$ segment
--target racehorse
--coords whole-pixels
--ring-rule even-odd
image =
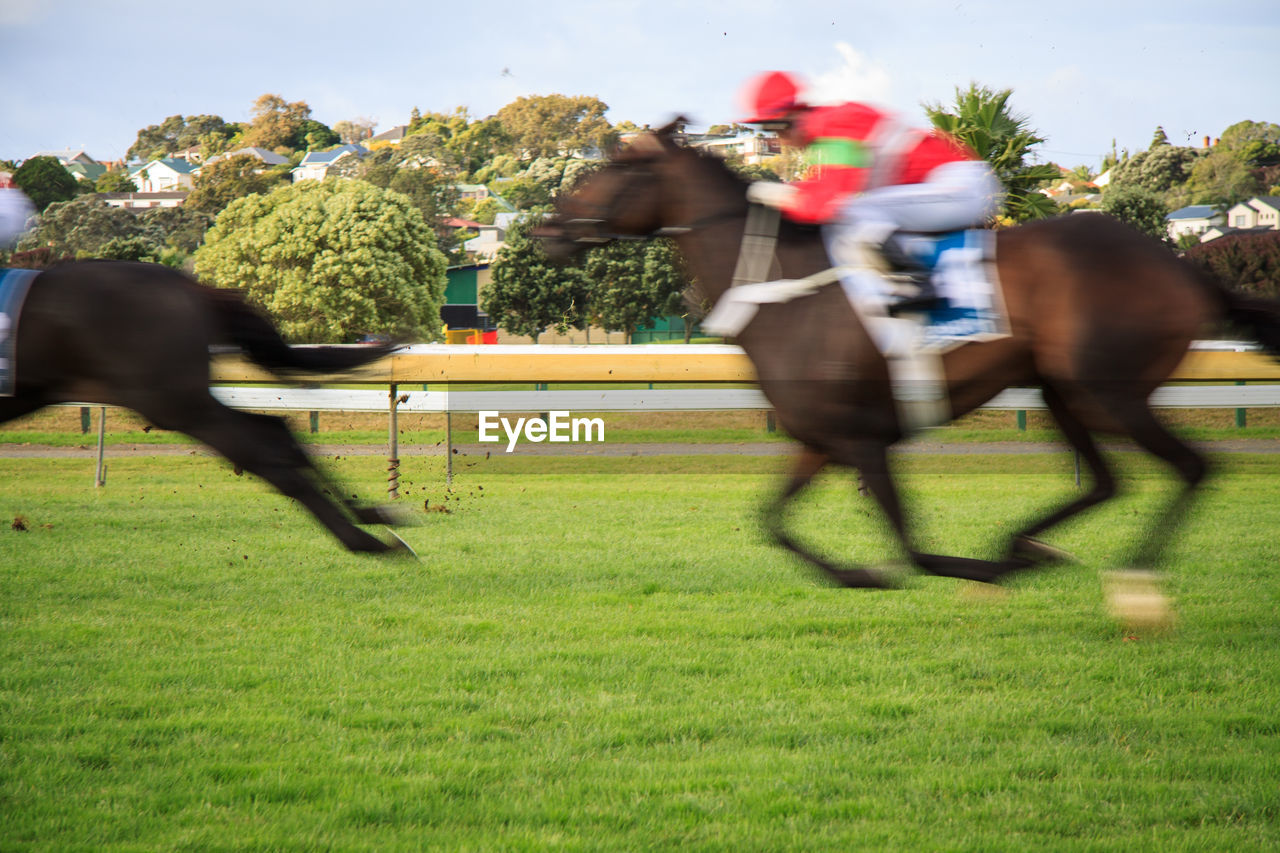
[[[340,372],[372,362],[391,351],[388,345],[349,347],[289,347],[269,321],[246,304],[238,292],[207,287],[174,270],[159,265],[113,261],[86,261],[53,267],[38,274],[32,281],[16,326],[14,395],[0,398],[0,423],[57,403],[88,402],[131,408],[157,427],[186,433],[213,448],[239,468],[254,473],[303,506],[352,552],[407,551],[403,542],[386,543],[355,525],[391,522],[390,516],[378,508],[354,505],[311,461],[280,418],[230,409],[209,393],[211,346],[237,345],[255,363],[279,374]]]
[[[944,354],[945,392],[953,418],[971,411],[1008,386],[1038,385],[1057,425],[1092,473],[1092,487],[1015,533],[1001,559],[984,560],[924,553],[913,547],[886,450],[905,435],[892,396],[887,364],[838,282],[791,301],[763,304],[736,339],[753,363],[760,387],[775,409],[778,421],[802,447],[783,490],[766,508],[765,525],[775,540],[846,587],[880,587],[893,585],[881,571],[829,561],[798,542],[784,526],[786,507],[829,462],[859,470],[911,563],[927,573],[987,582],[1069,556],[1037,539],[1050,528],[1116,495],[1117,482],[1090,432],[1125,435],[1174,469],[1184,488],[1154,520],[1132,556],[1132,568],[1153,568],[1207,469],[1203,457],[1159,423],[1146,400],[1180,363],[1192,340],[1210,324],[1226,319],[1249,331],[1273,354],[1280,348],[1280,305],[1231,293],[1150,238],[1104,214],[1081,214],[1027,224],[997,232],[995,252],[1011,334],[1001,339],[964,344]],[[548,255],[561,256],[614,239],[665,235],[675,239],[707,304],[715,305],[730,289],[748,220],[747,184],[718,159],[677,145],[670,126],[641,136],[557,203],[556,214],[540,231]],[[831,267],[818,230],[784,221],[779,225],[770,278],[801,279]]]

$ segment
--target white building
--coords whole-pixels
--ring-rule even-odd
[[[360,160],[369,152],[359,144],[347,144],[331,150],[322,152],[307,152],[297,167],[292,170],[292,180],[296,182],[304,180],[324,180],[330,168],[344,158],[353,157]]]
[[[1223,214],[1213,205],[1191,205],[1174,211],[1166,216],[1166,227],[1169,238],[1175,241],[1185,234],[1192,234],[1202,236],[1213,227],[1224,223]]]
[[[188,161],[172,158],[161,158],[131,169],[128,175],[140,192],[147,193],[189,190],[193,189],[193,173],[197,167]]]
[[[1270,196],[1266,197],[1256,197],[1231,207],[1228,211],[1226,224],[1233,229],[1267,228],[1273,230],[1280,230],[1280,196]]]

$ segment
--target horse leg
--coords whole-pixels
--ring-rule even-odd
[[[917,551],[912,545],[898,491],[892,477],[888,462],[887,446],[881,442],[854,442],[836,459],[857,467],[861,474],[861,483],[875,499],[889,522],[901,546],[915,566],[934,575],[991,583],[1008,570],[1007,564],[974,559],[932,554]]]
[[[383,507],[361,504],[348,497],[346,491],[322,466],[318,465],[297,443],[285,422],[278,417],[250,412],[241,412],[245,417],[253,419],[257,428],[275,434],[273,439],[277,444],[290,446],[298,450],[293,462],[295,467],[309,469],[311,478],[321,489],[348,509],[359,524],[372,524],[395,525],[404,521],[400,514]]]
[[[407,550],[403,544],[390,545],[355,526],[339,504],[335,503],[316,483],[317,472],[304,451],[282,425],[266,426],[268,416],[252,415],[232,409],[206,394],[199,400],[168,398],[154,406],[147,400],[135,408],[161,428],[179,430],[210,446],[239,468],[259,476],[283,494],[299,502],[350,551],[379,553]]]
[[[790,475],[785,486],[776,499],[767,506],[764,515],[764,524],[774,541],[819,570],[826,576],[841,586],[852,588],[891,588],[891,584],[874,571],[855,567],[840,567],[805,548],[786,531],[783,523],[788,505],[812,480],[815,475],[828,463],[829,457],[824,452],[805,446],[796,458]]]
[[[1092,486],[1086,494],[1068,502],[1021,530],[1012,537],[1009,554],[1011,560],[1024,562],[1023,568],[1042,566],[1071,559],[1069,555],[1038,540],[1037,536],[1067,519],[1114,497],[1118,491],[1116,480],[1088,430],[1069,408],[1060,391],[1050,384],[1042,388],[1045,402],[1068,443],[1086,464],[1092,476]]]
[[[1145,404],[1127,413],[1125,420],[1131,437],[1143,448],[1171,466],[1183,482],[1183,487],[1158,516],[1140,542],[1130,564],[1136,568],[1153,569],[1157,567],[1175,531],[1182,521],[1200,484],[1208,474],[1208,466],[1203,456],[1166,429]]]

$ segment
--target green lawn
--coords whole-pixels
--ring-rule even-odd
[[[112,458],[106,489],[92,489],[92,460],[0,460],[0,848],[541,849],[697,849],[1230,850],[1274,848],[1280,841],[1280,539],[1280,457],[1226,455],[1173,553],[1178,630],[1162,637],[1130,636],[1105,615],[1098,573],[1122,563],[1126,547],[1170,483],[1154,466],[1127,453],[1121,460],[1130,494],[1053,537],[1082,563],[1016,581],[1007,597],[990,597],[954,581],[922,577],[891,593],[832,590],[764,540],[755,519],[783,461],[746,457],[532,458],[464,459],[451,493],[442,486],[442,459],[405,459],[401,491],[421,525],[403,529],[421,562],[350,557],[286,500],[206,457]],[[1072,490],[1067,455],[903,458],[907,490],[925,546],[973,555],[994,554],[1020,519]],[[833,475],[804,497],[796,519],[805,536],[830,552],[880,562],[890,547],[869,503]],[[329,461],[364,496],[382,491],[381,463],[370,457]]]

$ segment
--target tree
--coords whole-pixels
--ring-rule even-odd
[[[356,143],[371,136],[373,130],[376,126],[376,122],[364,117],[360,117],[355,119],[338,121],[332,126],[332,130],[337,134],[341,143],[346,144]]]
[[[121,192],[138,192],[138,187],[131,179],[127,171],[123,169],[112,169],[102,174],[95,183],[94,187],[95,191],[100,193]]]
[[[1167,241],[1167,230],[1165,218],[1169,209],[1156,193],[1137,187],[1121,187],[1108,190],[1103,196],[1102,210],[1159,240]]]
[[[189,254],[195,251],[203,241],[204,235],[211,226],[215,216],[185,204],[174,207],[156,207],[143,210],[135,214],[138,221],[156,243],[170,247],[184,254]]]
[[[278,188],[267,195],[252,195],[236,200],[220,214],[195,257],[196,273],[213,285],[243,289],[251,301],[269,312],[289,340],[313,342],[352,342],[365,333],[420,340],[438,339],[441,331],[440,311],[445,285],[445,258],[435,247],[435,237],[405,196],[358,181],[306,181]]]
[[[256,100],[252,109],[252,120],[242,139],[246,146],[261,147],[270,150],[281,148],[297,149],[297,138],[310,116],[310,108],[304,101],[287,102],[277,94],[264,94]]]
[[[456,173],[461,177],[470,177],[495,157],[509,150],[510,143],[501,123],[494,117],[473,121],[465,107],[457,107],[453,113],[421,113],[415,109],[410,121],[406,137],[401,145],[401,149],[412,149],[417,155],[433,165]]]
[[[99,258],[111,260],[138,261],[155,263],[159,261],[161,253],[159,247],[154,243],[142,237],[128,237],[126,238],[113,238],[103,244],[96,255]]]
[[[455,214],[459,196],[455,182],[436,167],[425,165],[418,147],[402,145],[380,148],[362,159],[347,157],[340,161],[337,173],[344,177],[360,179],[382,188],[395,190],[406,195],[421,213],[426,223],[434,229],[438,229],[442,220]]]
[[[1231,234],[1199,245],[1187,251],[1184,256],[1218,278],[1230,288],[1273,299],[1280,296],[1280,232]]]
[[[176,150],[176,137],[185,127],[185,121],[182,115],[174,115],[167,118],[159,125],[151,125],[139,130],[135,141],[125,154],[129,160],[140,160],[146,162],[166,156],[170,152]]]
[[[1163,194],[1181,187],[1187,180],[1201,155],[1197,149],[1170,145],[1166,143],[1141,152],[1119,164],[1113,169],[1110,190],[1124,187],[1141,189],[1151,193]]]
[[[596,97],[553,95],[521,97],[500,109],[495,116],[509,137],[516,154],[523,159],[561,156],[575,152],[606,152],[616,145],[617,135],[604,117],[609,107]]]
[[[642,242],[617,242],[593,249],[588,252],[583,263],[589,290],[587,301],[589,317],[592,323],[608,330],[625,332],[629,343],[638,328],[657,318],[684,312],[683,294],[689,283],[677,249],[671,241],[662,239]]]
[[[290,140],[288,146],[296,151],[322,151],[341,144],[342,140],[338,134],[322,123],[313,119],[306,119],[301,124]]]
[[[1163,145],[1170,145],[1167,135],[1162,126],[1157,126],[1151,143],[1148,149],[1153,149]]]
[[[38,227],[23,237],[19,244],[19,249],[28,250],[44,247],[51,249],[57,256],[101,257],[103,246],[113,240],[143,239],[152,244],[157,242],[133,213],[125,209],[110,206],[93,196],[85,195],[71,200],[51,203],[40,218]]]
[[[1003,210],[1005,215],[1016,221],[1043,218],[1057,213],[1057,205],[1037,189],[1043,181],[1059,177],[1056,168],[1047,164],[1031,164],[1027,162],[1032,148],[1046,141],[1028,126],[1028,118],[1013,112],[1009,103],[1012,89],[996,91],[972,82],[968,90],[956,89],[954,105],[947,107],[939,103],[923,105],[934,127],[966,144],[990,164],[1007,192]]]
[[[188,208],[215,216],[234,200],[255,193],[267,193],[285,181],[285,174],[279,171],[264,168],[263,162],[250,154],[240,154],[205,166],[194,180],[194,187],[183,206]]]
[[[219,115],[201,115],[189,116],[175,115],[167,118],[159,125],[151,125],[139,131],[134,143],[129,149],[126,156],[130,159],[148,161],[199,145],[203,148],[216,145],[219,139],[229,139],[236,131],[236,126],[227,124]],[[205,155],[219,152],[204,150]]]
[[[1182,203],[1214,204],[1229,207],[1266,190],[1241,152],[1219,144],[1196,161],[1178,197]]]
[[[38,156],[27,159],[13,174],[13,182],[26,194],[38,211],[44,211],[51,203],[68,201],[78,195],[78,186],[76,178],[53,156]]]
[[[549,327],[566,327],[587,328],[586,315],[588,291],[586,278],[581,268],[575,265],[553,263],[545,254],[531,232],[541,216],[528,216],[518,222],[507,232],[505,242],[492,266],[492,279],[482,292],[482,308],[501,327],[515,334],[531,336],[536,343],[539,336]]]
[[[1232,125],[1224,130],[1219,140],[1219,145],[1238,153],[1247,164],[1254,167],[1273,165],[1280,163],[1280,125],[1246,120]]]

